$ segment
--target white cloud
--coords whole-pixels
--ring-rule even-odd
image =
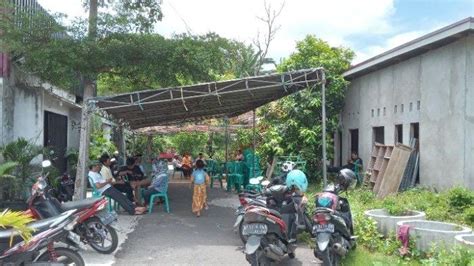
[[[303,39],[307,34],[313,34],[324,39],[332,45],[342,45],[349,46],[348,37],[354,34],[381,34],[393,31],[388,19],[394,13],[394,0],[360,0],[356,1],[338,0],[327,1],[317,0],[286,0],[284,8],[277,22],[282,26],[271,46],[270,55],[277,59],[288,56],[294,50],[296,41]],[[164,19],[157,27],[159,33],[169,36],[173,33],[181,33],[190,30],[194,33],[200,34],[212,31],[226,37],[250,43],[257,35],[257,31],[264,32],[264,24],[255,17],[264,15],[264,5],[263,0],[201,0],[197,1],[183,0],[163,0]],[[85,15],[80,0],[38,0],[46,9],[65,13],[72,17]],[[267,0],[275,9],[281,5],[282,0]]]

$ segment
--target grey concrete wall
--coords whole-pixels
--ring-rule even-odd
[[[64,115],[68,117],[68,147],[73,147],[77,148],[79,145],[79,135],[81,110],[76,106],[60,99],[58,96],[46,91],[44,88],[40,87],[40,83],[27,86],[29,77],[24,77],[25,73],[20,73],[14,68],[9,79],[0,78],[0,145],[4,145],[18,138],[22,137],[31,141],[39,145],[43,145],[44,139],[44,111],[48,111],[59,114]],[[59,90],[55,87],[55,94]]]
[[[466,88],[465,102],[466,106],[465,127],[465,151],[464,149],[465,162],[464,183],[473,190],[474,186],[474,36],[471,35],[466,41],[466,74],[466,83],[465,90]]]
[[[454,185],[465,185],[464,178],[465,127],[466,79],[466,39],[462,40],[428,53],[422,56],[422,99],[420,127],[421,141],[420,172],[421,184],[442,188],[448,188]]]
[[[21,137],[31,141],[38,145],[43,145],[43,138],[44,116],[42,111],[43,109],[43,96],[41,90],[34,88],[29,88],[22,86],[16,86],[15,91],[14,118],[14,140]]]
[[[473,139],[474,127],[467,122],[468,118],[465,113],[474,114],[473,101],[468,96],[473,94],[472,87],[467,85],[472,79],[472,70],[467,74],[466,66],[472,65],[472,37],[469,37],[391,66],[379,70],[353,80],[348,89],[345,102],[345,107],[342,113],[343,137],[343,161],[349,156],[350,140],[349,130],[359,128],[359,154],[367,166],[372,146],[373,137],[372,131],[373,127],[383,126],[385,130],[385,144],[395,144],[395,125],[403,124],[403,144],[410,144],[410,123],[420,123],[420,141],[421,145],[420,160],[420,178],[423,185],[446,188],[455,184],[472,186],[473,160]],[[467,167],[466,161],[472,162]]]

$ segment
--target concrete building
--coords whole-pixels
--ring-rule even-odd
[[[344,110],[341,114],[341,131],[335,134],[335,153],[336,163],[344,163],[349,158],[351,151],[357,151],[366,165],[374,142],[393,144],[397,142],[409,144],[412,137],[420,140],[420,166],[419,181],[421,185],[444,189],[458,184],[474,190],[474,18],[470,17],[393,49],[352,67],[343,75],[351,82],[346,95]]]
[[[18,68],[14,67],[10,70],[10,64],[7,60],[3,60],[0,69],[1,76],[0,81],[0,145],[3,146],[21,137],[26,139],[38,145],[48,146],[54,149],[56,158],[54,162],[60,171],[66,171],[66,160],[63,155],[68,148],[79,148],[79,139],[81,108],[76,102],[76,96],[72,94],[46,83],[42,82],[36,77],[23,73]]]

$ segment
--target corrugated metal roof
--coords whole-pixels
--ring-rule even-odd
[[[227,81],[206,83],[189,86],[140,91],[107,97],[97,97],[93,99],[95,106],[104,111],[113,118],[127,124],[133,129],[141,128],[159,125],[179,124],[185,122],[194,122],[205,119],[224,117],[234,117],[296,92],[320,83],[322,78],[322,68],[317,68],[283,73]]]

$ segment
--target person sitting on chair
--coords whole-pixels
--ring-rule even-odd
[[[154,162],[152,166],[153,168],[153,177],[150,185],[144,193],[144,197],[145,205],[146,207],[150,203],[150,199],[153,194],[160,193],[164,193],[168,182],[168,163],[166,159],[160,158],[159,160],[155,161]]]
[[[101,156],[100,161],[101,165],[102,163],[102,169],[101,167],[100,173],[106,180],[111,178],[113,187],[117,189],[117,190],[121,192],[126,193],[128,199],[133,202],[134,200],[133,194],[133,190],[129,182],[127,182],[123,179],[119,177],[117,177],[117,181],[113,176],[112,171],[110,167],[111,165],[111,160],[109,155],[105,153]]]
[[[98,161],[92,161],[89,165],[90,170],[88,175],[96,188],[102,195],[107,196],[114,200],[124,209],[131,215],[137,215],[142,214],[146,212],[146,208],[142,207],[135,207],[132,201],[128,200],[122,193],[112,186],[113,182],[112,178],[105,179],[99,172],[102,166],[102,164]]]

